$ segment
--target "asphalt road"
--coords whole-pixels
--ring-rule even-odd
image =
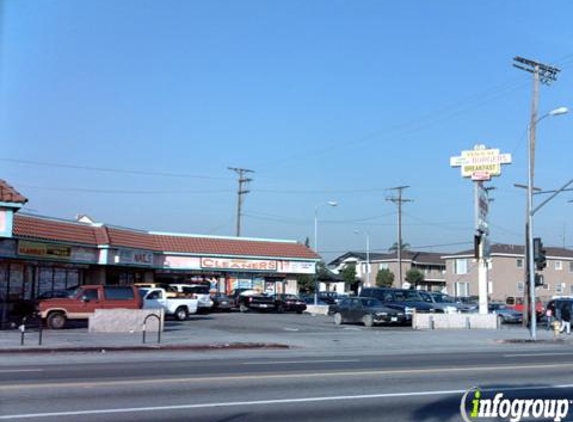
[[[464,392],[474,385],[489,391],[502,392],[508,397],[543,398],[573,398],[573,351],[557,348],[552,350],[520,352],[495,351],[484,353],[451,353],[406,355],[359,355],[304,357],[293,351],[292,356],[253,358],[246,357],[222,359],[189,359],[164,353],[161,359],[116,362],[108,360],[104,362],[32,363],[0,367],[0,420],[115,421],[413,421],[461,421],[459,410],[460,400]],[[573,409],[568,419],[573,421]]]

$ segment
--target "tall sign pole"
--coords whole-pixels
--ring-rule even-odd
[[[488,149],[483,145],[475,145],[473,150],[462,151],[461,156],[451,157],[450,162],[451,167],[461,167],[462,176],[471,178],[474,183],[475,234],[474,236],[475,256],[478,262],[478,278],[479,314],[488,314],[488,290],[487,261],[490,257],[488,216],[489,208],[488,188],[484,187],[484,182],[491,180],[491,176],[499,176],[501,172],[501,165],[511,163],[511,154],[501,154],[499,149]]]

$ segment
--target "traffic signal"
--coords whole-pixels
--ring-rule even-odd
[[[535,279],[534,281],[535,287],[540,287],[544,285],[544,276],[536,273],[535,275]]]
[[[543,247],[542,243],[541,238],[534,238],[533,241],[534,256],[534,260],[536,265],[536,270],[541,271],[547,266],[546,251]]]

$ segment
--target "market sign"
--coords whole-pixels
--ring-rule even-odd
[[[239,259],[213,258],[201,258],[201,268],[214,269],[240,270],[257,271],[277,271],[277,261],[273,260],[261,260]]]
[[[153,253],[148,251],[131,249],[119,249],[115,256],[115,263],[118,264],[139,265],[148,266],[152,266],[154,262]]]
[[[501,173],[501,168],[502,164],[508,164],[512,162],[511,154],[505,153],[502,154],[499,149],[488,149],[483,145],[476,145],[473,150],[462,151],[461,156],[450,157],[450,166],[455,167],[461,167],[461,173],[463,177],[470,177],[475,181],[483,181],[490,180],[492,176],[499,176]]]
[[[299,274],[315,274],[316,270],[316,262],[310,261],[278,261],[278,271],[282,273]]]
[[[18,255],[27,256],[31,256],[41,258],[64,259],[68,260],[71,259],[72,253],[72,248],[68,246],[43,243],[20,240],[18,243]]]

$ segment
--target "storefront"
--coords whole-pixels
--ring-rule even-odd
[[[228,293],[239,288],[255,289],[275,293],[297,293],[297,277],[302,274],[314,274],[319,257],[305,245],[289,240],[196,235],[181,233],[166,233],[122,228],[96,223],[89,219],[76,221],[22,214],[17,211],[27,200],[0,179],[0,295],[1,315],[18,307],[27,306],[37,299],[83,284],[104,284],[127,285],[143,282],[208,284],[212,290]],[[14,198],[21,202],[5,202]]]

